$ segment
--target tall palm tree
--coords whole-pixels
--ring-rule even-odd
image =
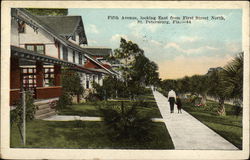
[[[224,103],[226,99],[230,99],[234,98],[243,100],[243,53],[240,53],[230,62],[221,70],[216,70],[210,73],[209,78],[210,82],[209,95],[213,96],[219,100],[219,104],[218,113],[221,115],[225,115],[225,110]]]
[[[225,109],[224,103],[228,96],[227,95],[224,91],[226,87],[226,86],[222,78],[222,71],[220,70],[215,70],[210,73],[209,78],[210,86],[208,92],[209,95],[217,99],[218,99],[219,103],[218,112],[219,115],[224,115],[226,114]]]
[[[223,75],[223,80],[226,85],[225,91],[229,97],[230,98],[236,98],[242,100],[243,98],[243,52],[241,52],[229,63],[223,68],[222,77]]]

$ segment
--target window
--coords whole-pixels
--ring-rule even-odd
[[[75,63],[75,51],[73,51],[73,63]]]
[[[44,50],[44,45],[36,45],[36,52],[38,52],[40,54],[44,54],[45,53]]]
[[[69,61],[68,60],[68,49],[65,47],[63,47],[63,60]]]
[[[79,53],[79,64],[82,64],[82,55],[83,54]]]
[[[22,81],[22,86],[23,86],[25,90],[33,90],[36,86],[36,68],[21,68],[21,72],[22,76],[21,75]]]
[[[48,68],[44,68],[44,80],[45,86],[54,86],[54,68],[52,67],[46,67]]]
[[[43,44],[26,44],[25,47],[28,51],[29,50],[36,52],[40,54],[45,54],[45,45]]]
[[[33,45],[27,45],[26,48],[28,50],[35,51],[35,46]]]

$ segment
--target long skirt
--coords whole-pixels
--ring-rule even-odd
[[[175,98],[174,97],[170,97],[169,99],[170,107],[171,112],[175,111],[174,110]]]

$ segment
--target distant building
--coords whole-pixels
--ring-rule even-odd
[[[221,67],[216,67],[214,68],[209,68],[208,72],[205,74],[208,75],[212,72],[215,71],[220,71],[224,69]]]

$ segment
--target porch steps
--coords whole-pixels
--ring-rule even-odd
[[[50,117],[57,114],[56,113],[55,109],[53,109],[50,107],[50,103],[54,100],[57,100],[55,99],[52,99],[48,100],[43,100],[35,102],[35,104],[37,107],[38,108],[35,114],[35,119],[44,119]]]
[[[56,113],[55,111],[50,111],[52,112],[43,113],[45,114],[35,115],[36,120],[37,119],[44,119],[50,117],[57,114]]]

